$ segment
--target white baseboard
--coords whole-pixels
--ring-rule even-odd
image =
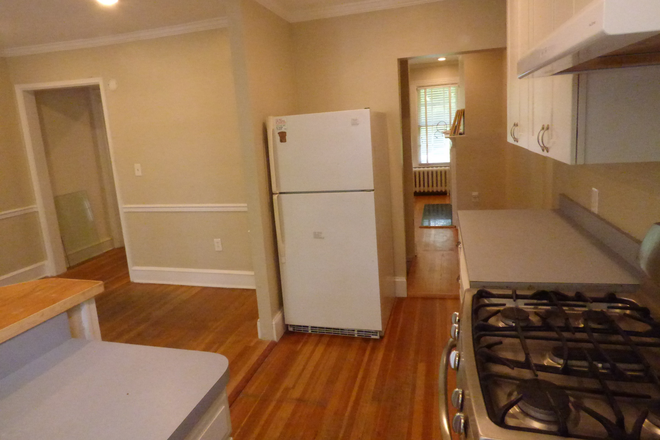
[[[131,281],[138,283],[148,283],[181,285],[211,287],[254,289],[255,285],[254,272],[248,271],[177,268],[159,267],[145,267],[135,266],[130,269],[130,275]]]
[[[273,332],[275,336],[276,343],[284,334],[286,330],[283,313],[283,309],[280,309],[273,319]]]
[[[395,296],[398,297],[407,297],[407,279],[404,277],[396,277],[394,278],[395,284]]]
[[[272,320],[274,340],[276,343],[283,336],[286,330],[286,327],[284,322],[283,309],[280,309]],[[263,339],[260,324],[260,319],[257,319],[257,325],[258,335],[259,339]]]
[[[44,261],[18,270],[4,275],[0,276],[0,286],[6,286],[12,284],[40,279],[47,275],[46,268],[46,262]]]
[[[67,255],[69,266],[73,266],[79,263],[113,249],[113,242],[112,238],[107,238],[92,245],[74,251]]]

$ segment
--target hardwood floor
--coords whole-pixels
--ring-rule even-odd
[[[458,250],[456,246],[458,238],[458,232],[456,228],[426,228],[420,227],[424,205],[428,203],[449,203],[449,196],[415,196],[415,235],[417,254],[411,265],[408,275],[408,297],[459,297],[459,284]]]
[[[263,361],[275,344],[258,339],[256,325],[258,316],[255,290],[231,289],[130,283],[124,248],[113,250],[71,269],[58,277],[101,280],[105,283],[105,292],[97,297],[96,301],[103,340],[144,345],[207,351],[221,353],[229,359],[230,379],[228,386],[229,399],[232,403]]]
[[[233,435],[234,440],[305,439],[440,440],[438,405],[438,368],[443,347],[449,337],[450,315],[459,308],[458,287],[452,285],[457,275],[438,273],[453,265],[449,261],[455,253],[455,229],[425,229],[418,232],[418,258],[409,274],[409,293],[423,296],[440,289],[435,298],[398,298],[384,338],[379,340],[295,333],[287,332],[277,344],[258,340],[256,333],[257,306],[254,291],[130,283],[123,250],[114,250],[68,271],[62,277],[103,280],[107,291],[96,299],[103,339],[113,341],[220,352],[229,359],[231,376],[229,386]],[[450,390],[456,379],[450,377]]]
[[[358,439],[424,439],[439,439],[438,393],[438,368],[443,347],[449,336],[450,316],[459,306],[457,299],[406,298],[397,300],[385,337],[380,341],[354,338],[286,333],[231,408],[234,440],[262,439],[315,440]]]

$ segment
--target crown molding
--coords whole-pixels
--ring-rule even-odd
[[[121,34],[112,35],[94,38],[74,40],[36,45],[4,49],[0,54],[4,57],[12,57],[80,49],[97,47],[165,37],[215,29],[224,28],[228,27],[228,21],[227,17],[220,17],[218,18],[210,19],[178,25],[145,30]]]
[[[277,0],[255,0],[261,5],[288,22],[293,22],[293,14],[281,5],[281,3]]]
[[[336,17],[377,11],[432,3],[443,0],[368,0],[354,3],[332,6],[322,7],[306,10],[292,12],[290,22],[299,22]]]
[[[437,2],[443,0],[369,0],[340,5],[320,7],[304,10],[294,11],[288,10],[283,6],[279,0],[255,0],[260,4],[287,21],[291,23],[308,21],[356,14],[418,5]]]

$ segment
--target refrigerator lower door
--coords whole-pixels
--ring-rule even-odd
[[[278,239],[279,253],[286,257],[280,259],[280,263],[285,319],[286,324],[343,329],[373,330],[382,331],[379,284],[379,274],[375,222],[375,212],[373,192],[347,192],[341,193],[290,194],[279,195],[274,198],[277,219],[276,223]]]

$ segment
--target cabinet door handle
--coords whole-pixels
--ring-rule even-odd
[[[544,131],[545,129],[545,125],[542,125],[542,126],[538,133],[537,134],[537,142],[542,151],[545,151],[543,146],[541,143],[541,135]]]
[[[512,127],[511,130],[511,136],[515,143],[519,141],[519,139],[515,134],[516,128],[520,125],[516,122],[515,122]]]
[[[545,152],[549,152],[549,148],[545,143],[544,138],[547,131],[549,131],[550,127],[550,125],[549,124],[545,126],[545,131],[544,129],[541,135],[541,140],[540,138],[542,148]]]

